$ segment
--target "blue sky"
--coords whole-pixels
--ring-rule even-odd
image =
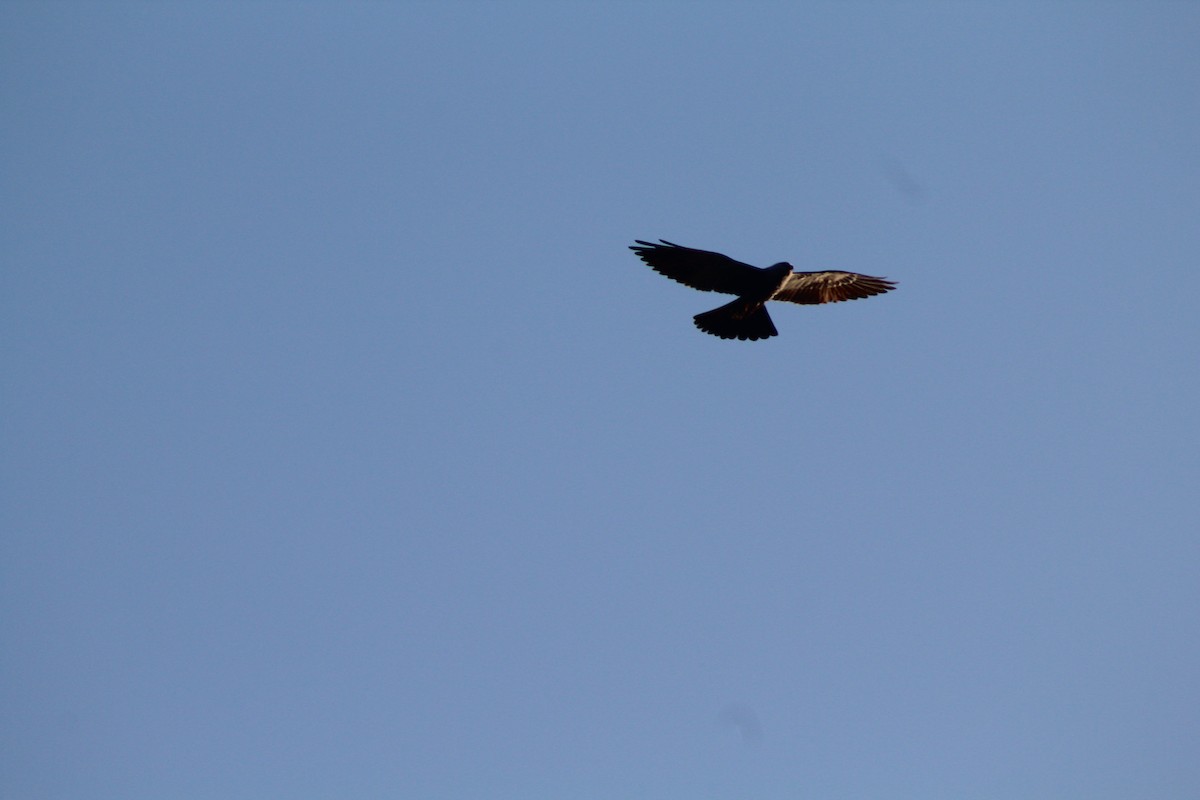
[[[7,3],[0,7],[2,326],[0,795],[16,798],[1075,798],[1190,797],[1200,792],[1199,434],[1200,6],[1188,3],[371,3]],[[857,303],[773,310],[780,337],[759,343],[721,341],[694,330],[690,317],[725,301],[656,276],[625,248],[658,237],[757,263],[854,270],[899,280],[898,291]]]

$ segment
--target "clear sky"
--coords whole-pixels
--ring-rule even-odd
[[[69,800],[325,798],[913,798],[918,800],[1200,797],[1200,6],[1196,3],[4,3],[0,8],[1,445],[0,797]],[[848,269],[898,280],[895,293],[847,304],[773,309],[780,336],[760,343],[722,341],[696,331],[690,317],[726,301],[657,276],[626,249],[636,239],[662,238],[757,263]]]

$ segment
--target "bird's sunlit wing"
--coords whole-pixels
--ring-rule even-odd
[[[771,299],[801,304],[819,304],[864,298],[884,293],[894,289],[897,283],[882,278],[842,271],[823,271],[819,272],[793,272]]]

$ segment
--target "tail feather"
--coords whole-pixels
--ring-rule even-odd
[[[724,339],[757,340],[776,336],[778,332],[762,302],[739,298],[732,302],[713,310],[696,315],[694,319],[696,327],[705,332]]]

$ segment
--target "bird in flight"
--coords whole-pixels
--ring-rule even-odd
[[[662,240],[657,244],[636,240],[636,244],[630,247],[639,258],[657,272],[692,288],[735,295],[737,299],[716,309],[696,315],[693,321],[700,330],[724,339],[757,340],[776,336],[778,332],[765,307],[767,300],[783,301],[801,304],[818,304],[863,298],[887,292],[896,287],[895,282],[877,277],[841,271],[796,272],[787,261],[765,268],[759,268],[740,262],[718,253],[685,247]]]

